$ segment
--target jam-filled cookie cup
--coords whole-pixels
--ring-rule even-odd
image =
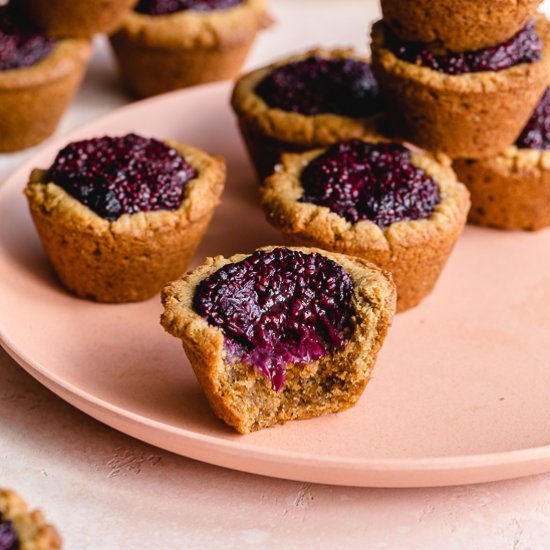
[[[324,154],[327,149],[319,149],[300,154],[285,154],[273,174],[264,181],[260,190],[262,206],[269,222],[283,233],[287,242],[293,245],[316,247],[365,259],[391,273],[397,288],[397,311],[401,312],[417,305],[432,291],[465,224],[470,205],[469,194],[465,186],[458,182],[447,157],[440,155],[436,156],[416,148],[410,148],[411,167],[422,171],[437,184],[439,199],[428,216],[421,219],[404,219],[382,227],[367,218],[353,223],[328,207],[303,200],[305,195],[302,179],[302,175],[310,163]],[[363,138],[366,143],[386,143],[380,138]]]
[[[302,364],[287,363],[286,368],[286,379],[282,388],[274,389],[266,376],[256,368],[238,359],[232,358],[224,341],[226,337],[222,329],[212,325],[195,310],[197,289],[203,281],[228,266],[244,262],[254,255],[240,254],[227,258],[220,256],[207,259],[205,263],[181,279],[170,284],[163,290],[162,297],[165,310],[160,320],[165,330],[181,340],[186,354],[201,386],[215,414],[227,424],[244,434],[293,420],[300,420],[342,411],[355,405],[370,378],[377,356],[392,320],[395,308],[395,288],[389,276],[377,267],[363,260],[312,248],[283,248],[283,250],[308,256],[316,254],[335,263],[350,277],[353,287],[351,301],[352,312],[347,340],[342,347],[330,351],[321,357]],[[254,254],[275,252],[283,247],[264,247]]]
[[[140,97],[145,97],[199,84],[233,78],[237,75],[259,31],[271,25],[272,20],[268,13],[264,0],[244,0],[239,4],[228,9],[199,12],[191,10],[179,11],[165,15],[150,15],[133,11],[127,13],[119,30],[110,37],[111,43],[122,77],[132,93]]]
[[[2,534],[2,543],[7,545],[8,549],[29,550],[59,550],[62,546],[62,540],[56,528],[52,525],[47,523],[41,511],[29,509],[25,501],[14,491],[0,488],[0,526]]]
[[[196,170],[196,177],[187,182],[181,204],[176,210],[159,210],[124,214],[114,221],[103,218],[51,181],[48,170],[34,170],[25,191],[33,220],[48,257],[63,285],[80,297],[103,302],[128,302],[148,299],[160,291],[167,282],[180,276],[187,267],[209,224],[225,183],[225,163],[221,158],[211,156],[191,146],[166,141]]]

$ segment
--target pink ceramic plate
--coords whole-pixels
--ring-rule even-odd
[[[49,145],[12,175],[0,190],[0,342],[28,372],[68,402],[103,422],[137,438],[188,457],[239,470],[290,479],[346,485],[400,487],[460,484],[511,478],[550,470],[550,240],[550,230],[533,234],[468,228],[458,245],[433,295],[417,308],[396,317],[370,383],[356,409],[337,415],[294,423],[246,436],[236,435],[212,415],[177,340],[164,333],[158,322],[161,308],[158,298],[135,305],[102,305],[75,298],[62,289],[51,272],[30,220],[22,191],[31,167],[47,167],[60,147],[75,138],[132,131],[156,137],[186,141],[227,157],[230,176],[222,204],[195,261],[199,264],[206,255],[248,252],[259,246],[280,242],[278,234],[268,226],[256,204],[256,185],[228,106],[229,85],[220,84],[175,93],[131,105]]]

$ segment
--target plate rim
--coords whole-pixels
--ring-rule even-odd
[[[40,383],[65,401],[86,414],[115,429],[132,437],[183,456],[215,465],[245,472],[298,481],[318,482],[336,485],[374,487],[435,487],[511,479],[550,471],[550,444],[534,447],[486,453],[428,457],[365,459],[338,456],[330,454],[323,455],[271,448],[267,451],[241,441],[241,435],[231,439],[222,439],[181,428],[174,427],[122,408],[85,391],[54,374],[27,355],[8,335],[4,319],[0,315],[0,344],[15,362]],[[127,104],[106,113],[95,119],[51,139],[44,143],[6,177],[0,186],[0,200],[36,163],[36,158],[50,154],[75,136],[91,131],[94,127],[109,124],[111,119],[132,110],[140,110],[150,103],[158,103],[180,95],[198,95],[206,88],[226,92],[231,89],[232,81],[224,81],[199,86],[186,90],[178,90]],[[134,434],[132,429],[124,429],[108,421],[96,411],[102,411],[107,415],[121,418],[135,426],[144,426],[149,430],[158,430],[176,434],[194,448],[188,453],[174,450]],[[343,479],[341,483],[320,479],[315,474],[313,479],[301,470],[313,467],[312,474],[321,469],[332,472],[363,472],[375,477],[365,483]],[[282,459],[282,465],[299,468],[299,475],[272,474],[261,467],[271,464],[276,459]],[[195,451],[195,446],[203,446],[224,450],[210,459]],[[224,461],[214,459],[240,456],[247,455],[247,464],[227,466]],[[460,481],[442,482],[439,475],[459,471],[463,473]],[[421,483],[399,481],[401,474],[409,476],[415,472],[424,477]],[[515,465],[532,465],[530,469],[520,472],[507,471]],[[493,468],[492,475],[475,475],[479,470]],[[376,483],[376,475],[381,475],[381,484]]]
[[[550,445],[501,452],[448,456],[411,458],[358,459],[327,454],[322,456],[305,452],[279,450],[259,451],[257,447],[239,441],[240,437],[237,433],[234,439],[221,439],[168,425],[121,408],[98,398],[47,372],[38,364],[13,347],[4,335],[0,332],[0,345],[24,370],[49,390],[72,406],[104,424],[125,434],[152,445],[185,457],[218,466],[243,472],[296,481],[323,483],[334,485],[364,487],[409,488],[452,486],[506,480],[547,472],[550,468]],[[120,418],[135,426],[144,426],[149,430],[161,429],[165,432],[176,434],[194,447],[184,453],[154,442],[154,438],[139,436],[130,428],[121,428],[117,422],[109,422],[98,411]],[[328,481],[320,476],[320,470],[330,473],[340,472],[348,475],[361,472],[365,475],[351,482],[345,478],[340,482]],[[280,458],[282,466],[298,468],[297,474],[265,471],[265,466]],[[224,459],[232,459],[247,455],[247,464],[241,468],[237,462],[228,467]],[[448,481],[440,478],[451,472],[461,473],[461,481]],[[513,465],[533,465],[521,473],[506,472]],[[224,452],[209,457],[200,452],[214,448]],[[408,477],[415,473],[424,477],[417,483]],[[314,467],[309,476],[303,469]],[[206,446],[197,452],[195,445]],[[408,481],[401,480],[402,475],[407,476]],[[484,470],[480,478],[479,469]],[[487,468],[492,470],[489,475]]]

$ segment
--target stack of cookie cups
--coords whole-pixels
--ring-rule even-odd
[[[372,46],[373,66],[393,128],[407,139],[429,150],[444,152],[452,158],[484,158],[498,153],[516,140],[547,87],[550,62],[550,33],[548,21],[542,15],[534,13],[536,2],[530,11],[513,9],[510,2],[491,4],[492,20],[479,16],[479,1],[463,1],[464,9],[449,11],[445,25],[434,20],[423,35],[402,31],[412,25],[410,18],[428,18],[432,13],[418,8],[409,13],[407,2],[382,0],[383,13],[392,15],[372,26]],[[486,44],[483,37],[492,21],[496,32],[505,14],[516,23],[507,26],[511,35],[498,44]],[[472,26],[478,30],[469,32],[478,39],[470,41],[459,33]],[[449,3],[439,0],[431,3],[435,6]],[[402,4],[400,19],[396,4]],[[467,25],[463,18],[471,19]],[[417,42],[409,41],[412,35]]]
[[[476,224],[506,228],[537,229],[550,224],[550,182],[546,173],[548,164],[544,126],[550,63],[550,25],[546,18],[536,10],[540,1],[486,3],[464,0],[458,10],[450,0],[420,1],[411,9],[403,0],[381,0],[384,19],[372,26],[373,67],[388,113],[389,131],[431,151],[444,153],[453,159],[453,169],[470,190],[472,203],[469,220]]]

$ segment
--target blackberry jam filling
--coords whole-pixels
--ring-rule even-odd
[[[110,221],[114,221],[124,214],[162,210],[176,210],[181,206],[185,187],[188,182],[197,176],[196,172],[175,149],[159,141],[142,137],[135,134],[129,134],[122,137],[104,137],[70,143],[59,152],[49,172],[50,179],[101,217]]]
[[[34,30],[27,24],[21,20],[13,13],[6,8],[0,10],[0,71],[4,71],[31,66],[38,62],[50,54],[55,45],[55,40],[47,37]]]
[[[521,63],[532,63],[541,59],[543,44],[536,32],[534,19],[532,20],[515,35],[505,42],[488,48],[457,53],[453,52],[439,53],[431,50],[426,44],[418,42],[403,42],[387,27],[385,27],[388,48],[399,58],[410,63],[421,65],[446,74],[457,75],[474,72],[497,71],[505,69]]]
[[[370,220],[382,228],[399,221],[428,218],[440,200],[438,184],[422,170],[412,164],[410,150],[402,145],[393,143],[368,143],[358,139],[335,144],[328,148],[326,152],[312,160],[302,173],[301,183],[305,193],[299,201],[325,206],[351,223],[355,223],[362,220]]]
[[[335,262],[317,253],[307,254],[278,247],[272,251],[258,251],[243,261],[225,266],[201,282],[194,297],[194,309],[212,325],[220,328],[225,336],[225,348],[229,357],[253,366],[270,380],[273,390],[280,391],[285,384],[287,363],[304,364],[321,358],[332,349],[344,346],[353,313],[352,303],[353,283],[348,274]]]
[[[330,113],[352,117],[367,117],[381,111],[381,104],[378,94],[378,86],[371,70],[370,64],[353,58],[341,59],[326,59],[319,56],[313,56],[304,60],[284,65],[275,69],[260,82],[255,91],[270,107],[306,115],[315,115],[323,113]]]
[[[0,512],[0,550],[19,550],[19,545],[12,521],[8,520],[4,520]]]
[[[550,150],[550,87],[545,92],[542,98],[515,144],[520,148],[526,148],[538,150]]]
[[[188,10],[200,12],[207,12],[217,10],[225,10],[241,4],[243,0],[140,0],[135,8],[135,11],[152,16],[165,15]]]

